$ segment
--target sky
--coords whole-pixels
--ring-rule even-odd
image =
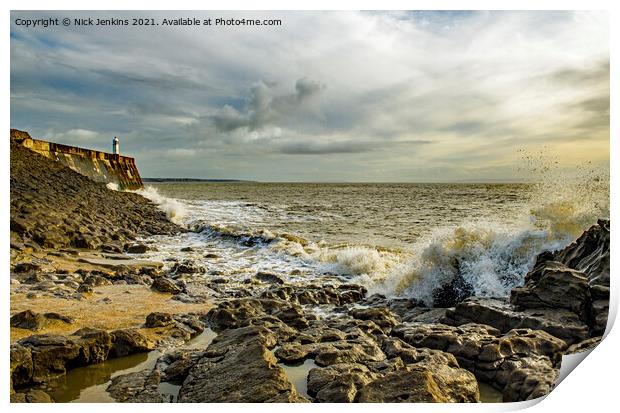
[[[517,181],[531,179],[524,157],[542,156],[569,170],[587,163],[609,168],[609,26],[606,12],[537,11],[527,12],[446,11],[398,12],[61,12],[11,12],[11,127],[31,132],[32,137],[110,152],[112,137],[119,136],[122,154],[133,156],[143,177],[227,178],[264,181],[407,182]],[[141,18],[238,18],[281,19],[281,26],[67,27],[30,28],[16,25],[16,20],[48,17]]]

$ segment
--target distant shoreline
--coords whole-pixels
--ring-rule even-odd
[[[281,184],[362,184],[413,184],[426,185],[447,184],[458,185],[462,184],[469,185],[475,184],[480,185],[494,185],[498,184],[501,185],[505,184],[510,185],[519,184],[528,185],[535,184],[535,182],[523,181],[509,181],[499,180],[477,181],[429,182],[358,182],[336,181],[315,182],[309,181],[262,181],[235,179],[214,179],[192,178],[142,178],[143,182],[153,183],[194,182],[217,183],[263,183],[272,184],[276,183]]]
[[[251,183],[257,181],[252,181],[232,179],[211,179],[189,178],[143,178],[142,181],[145,182],[157,183],[158,182],[212,182],[216,183],[221,182],[242,182]]]

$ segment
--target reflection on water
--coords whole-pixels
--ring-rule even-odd
[[[160,353],[156,350],[149,353],[136,354],[120,358],[110,359],[102,363],[76,368],[68,371],[66,375],[50,383],[48,392],[56,402],[115,402],[105,390],[108,386],[111,378],[124,374],[135,372],[154,367],[156,361]]]
[[[163,382],[159,384],[158,392],[164,396],[164,401],[167,402],[176,403],[178,400],[178,396],[181,386],[181,385],[174,384],[167,382]]]
[[[480,392],[480,399],[482,403],[502,403],[503,401],[502,392],[496,389],[490,385],[485,383],[480,382],[478,383]]]
[[[49,383],[45,389],[56,402],[69,402],[98,403],[115,402],[106,391],[112,378],[122,375],[153,368],[161,353],[156,350],[148,353],[141,353],[119,358],[110,359],[102,363],[76,368],[68,371],[66,375]],[[217,334],[210,329],[206,329],[203,333],[186,343],[183,348],[195,349],[206,348]],[[161,394],[165,396],[166,401],[176,401],[180,386],[169,383],[161,383],[159,387]]]
[[[188,341],[182,348],[193,349],[205,349],[210,345],[212,341],[218,334],[209,328],[206,328],[203,332],[194,338]]]
[[[292,363],[288,364],[280,363],[279,366],[283,368],[290,382],[294,385],[296,389],[299,394],[305,397],[309,397],[307,391],[307,378],[308,374],[311,369],[319,367],[315,363],[313,359],[306,359],[305,361],[298,363]]]

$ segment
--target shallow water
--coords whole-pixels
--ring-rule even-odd
[[[75,368],[68,371],[64,377],[50,383],[48,392],[53,399],[57,402],[115,402],[106,391],[111,379],[119,375],[135,372],[154,367],[156,361],[160,354],[157,350],[149,353],[142,353],[108,360],[102,363],[88,366]]]
[[[116,401],[105,391],[114,377],[153,368],[161,354],[160,350],[155,350],[148,353],[140,353],[124,357],[109,359],[101,363],[72,369],[68,371],[66,375],[49,383],[45,389],[56,402],[99,403],[111,403]],[[193,349],[206,348],[217,334],[209,329],[180,347]],[[158,390],[168,400],[176,402],[180,385],[169,383],[161,383]]]
[[[283,368],[289,380],[295,387],[298,393],[306,398],[310,398],[307,389],[307,380],[308,374],[311,369],[319,367],[315,363],[313,359],[307,359],[301,363],[279,363],[278,365]]]
[[[479,382],[480,399],[482,403],[502,403],[503,399],[502,392],[498,390],[490,385],[485,383]]]

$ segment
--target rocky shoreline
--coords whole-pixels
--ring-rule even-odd
[[[207,271],[195,262],[177,261],[168,266],[139,259],[150,247],[138,241],[139,237],[182,231],[152,204],[138,195],[112,191],[44,158],[11,145],[11,402],[52,402],[47,385],[73,369],[131,355],[158,350],[157,360],[151,368],[112,377],[106,392],[117,402],[165,402],[170,399],[159,390],[162,382],[176,385],[178,402],[480,402],[480,383],[485,383],[500,391],[505,402],[533,399],[546,395],[555,386],[563,354],[580,351],[598,344],[605,330],[609,301],[609,220],[600,220],[572,244],[560,251],[540,253],[523,286],[514,289],[510,297],[488,298],[456,295],[459,281],[444,287],[432,309],[410,299],[369,295],[364,287],[325,276],[322,282],[292,283],[279,274],[259,272],[239,286],[229,286],[226,277],[194,277]],[[303,363],[312,360],[303,391],[294,385],[283,366]],[[136,309],[124,318],[116,315],[105,321],[107,309],[116,301]],[[211,342],[197,348],[182,345],[208,329],[217,333]],[[80,305],[80,312],[58,311],[58,301]]]

